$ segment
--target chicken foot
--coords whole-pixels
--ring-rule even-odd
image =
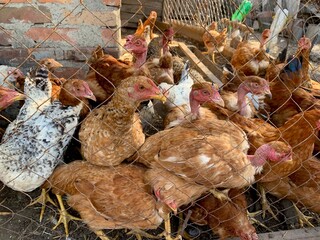
[[[73,220],[78,221],[82,219],[73,216],[68,213],[65,208],[63,203],[62,196],[57,194],[56,196],[58,200],[60,208],[59,210],[60,214],[60,216],[58,222],[53,228],[53,230],[57,228],[62,222],[65,228],[65,232],[67,237],[69,234],[69,230],[68,225],[69,221]],[[108,239],[103,239],[106,240]]]
[[[312,217],[304,215],[301,211],[296,205],[297,204],[293,203],[294,208],[296,212],[301,229],[302,228],[303,228],[305,224],[310,227],[313,227],[314,229],[314,225],[309,221],[310,219],[311,221]]]
[[[264,211],[260,210],[260,211],[249,213],[251,212],[247,211],[247,215],[251,224],[256,224],[262,227],[271,232],[273,231],[264,224],[255,218],[255,216],[256,216],[262,213]]]
[[[279,221],[279,220],[271,208],[266,197],[266,193],[264,188],[259,184],[258,183],[258,187],[260,194],[261,198],[262,212],[262,218],[265,219],[266,213],[267,212],[269,212],[272,216],[272,217],[278,221]]]
[[[102,240],[110,240],[105,234],[102,230],[97,230],[93,232]]]
[[[28,205],[28,207],[33,205],[37,203],[40,203],[42,205],[40,214],[39,221],[42,222],[43,217],[46,206],[46,203],[49,202],[55,206],[56,206],[56,204],[51,198],[47,192],[46,189],[42,188],[40,196]]]
[[[134,234],[138,240],[141,239],[141,235],[143,237],[145,237],[149,239],[159,239],[162,237],[160,236],[155,236],[148,233],[139,229],[135,229],[130,231],[126,234],[129,235]]]

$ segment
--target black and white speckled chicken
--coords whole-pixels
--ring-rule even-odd
[[[50,98],[51,94],[51,83],[48,78],[48,71],[44,66],[37,71],[35,79],[27,78],[25,84],[25,93],[29,96],[19,114],[16,121],[12,122],[7,129],[1,143],[0,148],[1,155],[0,160],[0,180],[6,185],[15,190],[25,192],[29,192],[40,186],[49,177],[56,166],[62,159],[65,150],[72,137],[78,123],[78,119],[82,106],[81,98],[88,98],[95,99],[87,84],[81,80],[70,80],[66,82],[60,95],[59,101],[55,101],[51,104]],[[39,101],[43,100],[48,96],[48,105],[46,102],[40,107]]]

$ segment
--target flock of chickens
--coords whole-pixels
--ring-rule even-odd
[[[153,10],[145,22],[140,22],[136,33],[126,37],[125,47],[133,56],[132,61],[125,58],[117,59],[106,53],[99,46],[92,54],[86,80],[56,78],[52,72],[63,65],[52,59],[42,59],[25,77],[19,69],[7,66],[0,66],[8,75],[0,79],[0,109],[4,110],[15,101],[23,101],[18,115],[4,130],[0,147],[0,180],[7,186],[17,191],[30,192],[40,187],[43,193],[34,203],[42,203],[41,221],[47,202],[57,205],[50,197],[49,190],[56,195],[60,210],[60,217],[56,226],[63,223],[68,236],[68,222],[76,218],[67,213],[62,196],[67,195],[67,204],[78,212],[85,223],[102,239],[109,239],[101,230],[129,228],[139,236],[149,236],[141,230],[156,229],[164,222],[165,230],[163,236],[167,239],[181,239],[180,233],[175,237],[171,237],[170,214],[188,209],[192,211],[190,220],[200,225],[206,224],[223,239],[232,236],[237,236],[244,240],[255,240],[259,237],[248,217],[245,193],[248,186],[257,182],[261,191],[263,211],[271,211],[264,196],[266,191],[280,198],[286,198],[315,212],[320,214],[318,184],[320,180],[320,163],[313,155],[313,151],[319,149],[318,132],[320,125],[319,105],[313,88],[317,83],[311,79],[308,72],[311,41],[303,36],[298,42],[298,51],[287,59],[285,50],[275,60],[265,51],[265,44],[271,34],[269,30],[264,30],[259,47],[241,35],[237,28],[229,39],[227,28],[219,31],[217,23],[212,23],[203,36],[203,42],[212,61],[216,61],[216,56],[223,54],[228,43],[232,53],[229,58],[231,65],[224,69],[222,89],[206,81],[197,71],[190,68],[190,63],[170,52],[170,43],[175,33],[171,27],[157,37],[153,32],[157,15]],[[63,163],[64,153],[72,139],[77,139],[81,144],[80,151],[84,159],[67,163]],[[301,220],[307,222],[307,218],[297,209]]]

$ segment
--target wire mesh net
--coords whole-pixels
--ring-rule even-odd
[[[286,1],[251,1],[251,9],[241,22],[231,21],[231,17],[240,5],[240,1],[225,0],[173,1],[130,0],[116,1],[70,1],[0,0],[0,136],[0,239],[142,239],[180,239],[223,239],[229,237],[244,239],[266,238],[265,233],[284,231],[275,236],[280,239],[289,234],[290,239],[319,238],[319,231],[319,131],[320,23],[319,1],[304,0],[290,4]],[[296,230],[291,236],[289,230]]]
[[[204,26],[209,25],[214,21],[218,21],[223,18],[230,18],[235,9],[234,1],[211,1],[205,0],[197,1],[199,0],[177,1],[173,2],[166,0],[163,3],[163,21],[169,22],[172,20],[179,20],[185,23],[196,25]]]

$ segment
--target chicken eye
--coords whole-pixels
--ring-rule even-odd
[[[208,91],[204,90],[203,93],[204,95],[208,95],[210,93]]]
[[[142,85],[140,85],[139,88],[139,90],[144,90],[146,88]]]

